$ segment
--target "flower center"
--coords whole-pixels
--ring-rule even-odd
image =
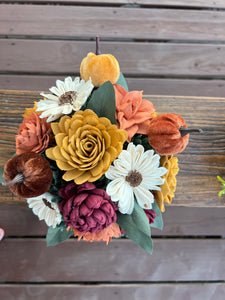
[[[53,207],[52,209],[51,203],[46,200],[48,199],[42,198],[43,203],[48,207],[53,210],[55,209]]]
[[[70,92],[67,92],[59,97],[58,101],[58,105],[60,106],[63,105],[68,104],[72,105],[76,99],[77,95],[77,92],[73,91],[68,91]]]
[[[131,170],[125,178],[125,180],[131,185],[129,186],[135,187],[139,185],[140,185],[140,182],[141,184],[143,178],[141,174],[142,173],[137,172],[139,171],[133,170],[132,171]]]

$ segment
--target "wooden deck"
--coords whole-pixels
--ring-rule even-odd
[[[56,79],[71,75],[78,75],[81,60],[89,51],[95,51],[95,35],[101,35],[101,52],[111,53],[117,57],[130,89],[144,90],[145,98],[150,99],[158,112],[175,112],[182,115],[190,127],[198,126],[205,131],[199,136],[194,134],[185,152],[179,155],[180,168],[177,192],[172,206],[166,208],[164,215],[164,231],[154,230],[154,253],[150,255],[128,240],[115,240],[107,246],[101,243],[89,244],[72,240],[52,248],[47,248],[44,239],[47,228],[43,222],[39,222],[23,201],[15,198],[5,189],[0,190],[0,226],[6,231],[6,238],[0,242],[0,299],[69,299],[82,300],[97,299],[101,300],[124,299],[191,300],[212,299],[223,300],[225,292],[225,198],[216,196],[221,187],[215,176],[220,175],[225,178],[225,63],[225,0],[159,0],[85,0],[81,1],[67,0],[2,0],[0,6],[0,168],[15,151],[14,136],[22,119],[21,115],[25,107],[30,106],[34,100],[39,99],[39,91],[43,91],[54,85]]]

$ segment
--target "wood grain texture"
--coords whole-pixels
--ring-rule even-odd
[[[116,57],[120,64],[121,71],[127,76],[131,75],[137,77],[157,76],[190,77],[204,77],[208,78],[225,76],[225,65],[224,61],[225,53],[225,45],[196,44],[178,43],[171,44],[163,43],[148,43],[118,42],[114,41],[110,42],[101,41],[101,49],[102,53],[111,53]],[[79,74],[81,60],[90,52],[95,52],[95,42],[80,41],[46,40],[4,39],[1,42],[0,55],[1,53],[0,68],[1,72],[21,73],[36,74],[49,74],[54,75],[54,73],[58,75]]]
[[[91,243],[81,242],[71,239],[52,248],[46,246],[45,239],[4,239],[0,245],[1,252],[0,261],[1,265],[0,282],[12,282],[86,282],[90,281],[95,282],[104,282],[113,281],[120,282],[135,281],[139,282],[144,281],[203,281],[220,281],[225,279],[225,264],[221,263],[221,259],[225,254],[225,240],[219,239],[206,239],[208,240],[186,239],[181,240],[173,239],[154,239],[154,251],[152,255],[145,252],[130,240],[114,240],[107,246],[103,243],[95,242]]]
[[[89,299],[94,300],[128,300],[126,299],[138,300],[149,299],[149,294],[153,298],[159,300],[189,299],[196,300],[204,299],[211,300],[215,299],[220,300],[224,300],[225,287],[224,284],[180,284],[145,284],[134,284],[101,284],[94,286],[86,284],[87,285],[71,284],[47,284],[43,285],[37,284],[28,284],[20,286],[11,284],[5,284],[0,287],[0,296],[2,299],[19,300],[33,299],[40,300],[75,300],[85,300]]]
[[[167,206],[166,211],[163,215],[164,226],[163,231],[152,228],[152,235],[155,236],[216,236],[225,236],[225,226],[224,209],[216,208],[173,207]],[[4,228],[6,236],[28,237],[33,236],[45,236],[48,228],[44,221],[40,221],[32,212],[32,210],[28,208],[26,204],[22,205],[17,204],[13,205],[5,203],[1,203],[0,210],[0,228]]]
[[[129,90],[143,90],[147,94],[157,95],[158,94],[162,95],[191,96],[214,97],[223,97],[225,94],[225,80],[220,80],[214,79],[210,80],[192,79],[150,78],[133,78],[125,77],[128,84]],[[45,90],[47,91],[51,86],[55,85],[56,80],[59,79],[64,80],[66,76],[46,75],[0,75],[0,85],[1,89],[8,90],[25,90],[32,91]]]
[[[82,5],[80,4],[91,5],[132,5],[162,7],[172,7],[199,8],[225,8],[225,4],[223,0],[191,0],[187,1],[183,0],[160,0],[160,2],[156,0],[79,0],[25,0],[4,0],[4,3],[30,3],[28,4],[42,3],[49,4],[49,3]]]
[[[167,112],[179,114],[184,118],[188,127],[193,128],[197,127],[202,129],[204,133],[198,134],[192,134],[190,141],[186,149],[183,153],[178,155],[180,171],[177,177],[178,181],[176,194],[172,205],[197,206],[209,206],[216,207],[225,206],[224,199],[217,196],[220,186],[216,176],[225,174],[224,158],[225,152],[225,137],[224,139],[225,113],[224,98],[214,98],[163,96],[145,96],[146,99],[152,101],[158,113],[163,113]],[[3,166],[7,160],[15,153],[15,146],[14,137],[22,120],[21,115],[24,113],[25,107],[32,107],[34,101],[40,99],[38,92],[12,91],[1,91],[0,96],[0,141],[1,145],[0,154],[0,165]],[[0,202],[13,201],[18,201],[18,198],[12,198],[12,194],[8,192],[8,188],[1,188]]]
[[[157,9],[149,9],[106,7],[93,7],[90,15],[90,8],[83,6],[57,6],[35,5],[14,5],[2,4],[0,12],[0,35],[40,36],[69,37],[92,38],[99,34],[103,37],[112,38],[117,38],[155,40],[177,40],[220,41],[225,39],[225,33],[223,29],[225,22],[225,12],[221,11],[200,11]]]

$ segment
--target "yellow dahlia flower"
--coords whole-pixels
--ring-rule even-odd
[[[87,181],[93,182],[100,178],[109,168],[111,164],[118,156],[122,150],[123,144],[127,139],[127,133],[125,130],[117,129],[117,125],[112,125],[108,119],[103,117],[99,118],[92,110],[86,109],[88,110],[75,112],[72,118],[65,116],[60,119],[59,123],[52,123],[51,126],[56,139],[57,146],[46,150],[46,154],[48,158],[55,160],[59,169],[66,171],[62,178],[66,181],[74,180],[75,184],[81,184]]]
[[[165,167],[169,171],[161,178],[165,178],[165,180],[164,184],[160,186],[161,190],[162,191],[156,191],[155,193],[156,201],[161,211],[164,212],[165,210],[164,202],[171,203],[174,196],[174,193],[176,189],[176,176],[179,170],[178,165],[178,161],[177,157],[169,156],[162,156],[160,161],[160,165],[161,167]]]

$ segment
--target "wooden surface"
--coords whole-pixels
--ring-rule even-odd
[[[200,206],[204,207],[209,206],[214,207],[225,206],[224,199],[217,196],[220,189],[220,184],[215,176],[219,175],[223,176],[225,172],[224,159],[224,131],[225,121],[224,117],[225,113],[225,98],[210,98],[188,97],[162,96],[151,96],[145,95],[144,97],[152,102],[159,114],[167,112],[176,113],[183,117],[190,128],[201,128],[204,133],[191,135],[189,145],[183,153],[178,155],[180,171],[177,177],[177,190],[173,201],[173,205],[195,206]],[[17,131],[26,107],[32,107],[34,101],[40,100],[40,95],[38,92],[18,91],[0,91],[0,139],[1,143],[0,156],[1,167],[12,156],[15,151],[15,135]],[[0,202],[21,201],[10,193],[7,188],[1,188]]]
[[[126,76],[130,89],[143,89],[146,94],[201,96],[223,97],[225,93],[224,48],[224,28],[225,4],[223,0],[192,1],[172,0],[155,1],[151,0],[118,0],[114,1],[106,0],[93,1],[89,0],[82,1],[68,0],[52,0],[12,1],[7,0],[0,3],[0,89],[31,90],[45,90],[52,86],[58,77],[63,78],[68,75],[78,74],[80,61],[89,52],[95,50],[94,39],[96,35],[101,35],[101,48],[103,53],[112,53],[118,58],[122,71]]]
[[[5,229],[6,238],[0,243],[0,299],[20,300],[41,299],[112,300],[116,299],[199,300],[224,300],[225,286],[224,242],[225,228],[224,198],[216,197],[221,185],[215,180],[218,174],[225,177],[224,162],[225,140],[224,136],[225,58],[224,40],[225,0],[219,0],[66,0],[0,0],[0,90],[20,90],[20,92],[5,92],[0,101],[0,167],[15,151],[15,134],[22,119],[21,115],[26,107],[39,97],[38,92],[21,92],[26,91],[46,91],[55,84],[56,79],[78,75],[81,59],[91,51],[95,51],[95,36],[100,35],[102,53],[112,53],[118,58],[122,71],[126,77],[130,90],[144,90],[144,95],[174,95],[183,97],[146,97],[152,100],[158,112],[177,112],[184,116],[188,126],[199,126],[205,131],[200,135],[193,135],[184,153],[179,156],[180,168],[177,191],[173,206],[166,207],[166,211],[163,215],[164,225],[163,231],[153,230],[154,242],[154,251],[152,256],[145,253],[137,246],[127,240],[116,240],[107,246],[101,244],[78,243],[73,239],[54,248],[47,248],[45,244],[45,236],[47,228],[43,220],[41,223],[24,202],[19,204],[5,188],[0,194],[0,227]]]

